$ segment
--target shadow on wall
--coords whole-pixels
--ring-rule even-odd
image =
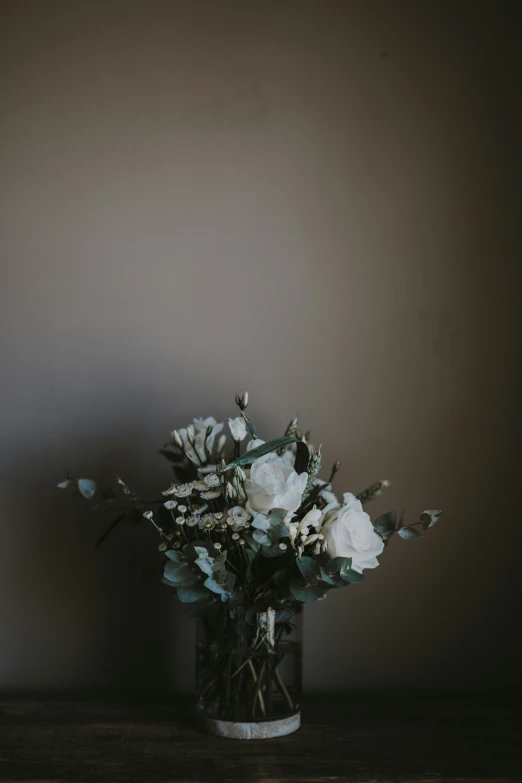
[[[168,462],[158,454],[156,464],[148,444],[145,448],[142,434],[123,434],[118,427],[85,433],[84,424],[79,422],[77,434],[51,448],[32,449],[30,470],[27,457],[10,460],[4,497],[10,509],[16,509],[16,518],[7,522],[10,554],[3,591],[5,644],[0,658],[0,674],[5,687],[16,689],[67,687],[134,688],[158,690],[191,690],[192,681],[187,675],[193,664],[194,622],[185,616],[173,592],[161,583],[162,555],[156,530],[144,519],[140,524],[121,523],[98,549],[94,549],[96,540],[117,515],[94,511],[90,502],[55,488],[68,468],[75,477],[92,477],[98,484],[112,485],[118,494],[116,475],[122,475],[142,498],[156,497],[173,478]]]

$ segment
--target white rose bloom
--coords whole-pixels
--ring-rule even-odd
[[[207,428],[212,425],[212,431],[206,441],[208,450],[212,453],[215,437],[223,430],[223,423],[218,423],[214,417],[209,417],[205,418],[195,418],[192,425],[187,428],[180,429],[178,433],[182,440],[185,452],[194,463],[199,464],[198,456],[203,463],[207,461],[205,450],[205,439]],[[195,440],[195,448],[189,443],[188,434],[189,429]]]
[[[287,522],[291,517],[292,513],[298,510],[308,479],[308,474],[305,472],[299,475],[281,458],[274,453],[256,460],[252,464],[250,471],[250,476],[245,483],[245,488],[248,498],[247,507],[249,511],[254,511],[266,514],[273,508],[280,508],[288,511]],[[259,446],[260,442],[252,441]]]
[[[233,440],[237,442],[242,441],[246,437],[247,433],[247,429],[246,424],[244,418],[241,416],[234,419],[229,418],[229,427]]]
[[[228,510],[229,519],[233,520],[231,525],[233,532],[237,532],[242,528],[248,525],[249,521],[251,518],[251,514],[247,512],[245,508],[239,505],[233,507]]]
[[[376,568],[379,564],[377,558],[383,551],[384,543],[381,537],[375,532],[369,516],[362,508],[361,502],[351,493],[344,493],[344,505],[331,512],[323,525],[322,530],[326,541],[328,554],[332,558],[339,556],[352,558],[352,569],[362,573],[364,568]]]

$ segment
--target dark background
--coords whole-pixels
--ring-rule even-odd
[[[329,463],[343,459],[335,490],[358,492],[378,477],[395,482],[372,512],[404,507],[411,520],[424,508],[444,508],[442,520],[425,542],[394,541],[365,583],[306,609],[306,686],[309,690],[359,686],[505,686],[521,682],[519,456],[521,91],[520,2],[307,2],[22,0],[1,5],[2,204],[1,215],[1,388],[0,686],[3,690],[121,686],[190,690],[194,627],[161,583],[141,581],[142,564],[154,559],[157,540],[147,527],[119,530],[100,552],[92,548],[104,524],[54,489],[67,470],[107,482],[119,473],[146,496],[167,486],[170,471],[156,451],[173,429],[200,415],[234,416],[233,394],[248,387],[253,417],[265,438],[280,434],[297,409]]]

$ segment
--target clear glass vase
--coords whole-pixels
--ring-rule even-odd
[[[257,614],[240,606],[234,607],[224,603],[215,612],[198,620],[196,655],[196,684],[197,708],[204,721],[205,728],[215,734],[245,739],[280,736],[296,730],[300,724],[300,712],[302,669],[302,617],[299,604],[288,611],[276,611],[269,609]]]

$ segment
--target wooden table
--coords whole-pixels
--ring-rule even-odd
[[[403,693],[351,692],[344,695],[308,696],[303,707],[303,728],[294,735],[274,740],[243,741],[217,738],[200,733],[191,710],[191,700],[184,697],[114,698],[11,698],[0,701],[0,781],[67,781],[71,783],[105,782],[168,783],[334,783],[404,781],[431,783],[454,781],[522,781],[521,693]]]

